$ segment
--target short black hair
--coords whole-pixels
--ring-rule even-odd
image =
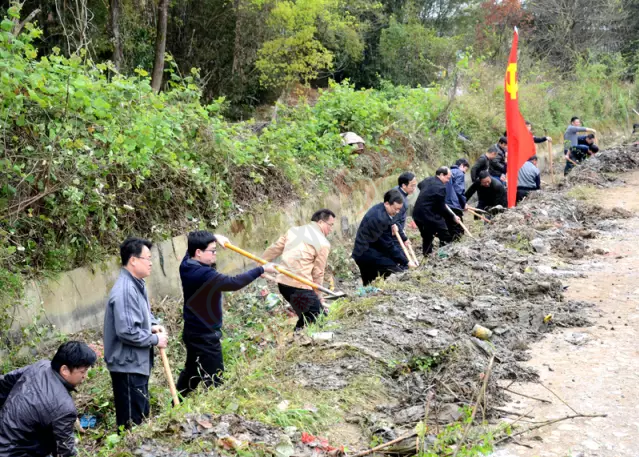
[[[450,169],[448,167],[444,166],[442,166],[437,169],[434,176],[447,175],[450,173]]]
[[[469,167],[470,165],[467,159],[463,158],[459,158],[455,163],[456,166],[464,166]]]
[[[394,204],[397,203],[404,203],[404,199],[402,195],[399,190],[395,189],[391,189],[384,194],[384,203]]]
[[[599,152],[599,147],[595,144],[593,144],[589,146],[590,153],[591,152],[595,153]]]
[[[402,184],[403,185],[408,185],[415,177],[414,173],[408,172],[403,172],[398,178],[398,184],[401,189]]]
[[[526,120],[525,123],[525,125],[530,125],[532,128],[532,123],[530,121]]]
[[[507,137],[505,136],[501,136],[498,142],[498,143],[503,144],[507,144],[508,142]]]
[[[190,257],[194,257],[197,249],[204,250],[208,247],[209,244],[216,241],[216,237],[212,233],[205,231],[199,230],[201,231],[193,231],[188,234],[188,252]]]
[[[150,250],[154,244],[150,241],[145,239],[134,237],[128,237],[120,246],[120,250],[121,264],[126,267],[131,257],[136,257],[140,255],[142,251],[145,246]]]
[[[535,155],[534,155],[527,160],[530,161],[530,162],[538,160],[538,157]]]
[[[481,180],[485,179],[485,178],[490,176],[488,171],[487,170],[483,170],[478,173],[478,179]]]
[[[78,368],[90,367],[94,365],[97,359],[95,352],[85,343],[77,341],[69,341],[62,344],[58,349],[51,362],[51,368],[55,371],[59,373],[62,366],[67,366],[71,372],[72,371]]]
[[[639,131],[639,123],[635,123],[634,125],[633,123],[633,134],[635,131]]]
[[[575,120],[579,120],[581,119],[577,116],[573,116],[570,121],[570,123],[574,122]]]
[[[311,220],[312,222],[327,221],[332,217],[335,218],[335,213],[330,210],[325,208],[317,211],[312,215]]]
[[[592,133],[588,133],[590,134],[586,135],[586,138],[589,139],[593,139],[593,140],[595,139],[595,135]]]

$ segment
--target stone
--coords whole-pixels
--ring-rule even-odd
[[[543,254],[548,253],[550,249],[548,245],[545,242],[545,241],[539,238],[534,238],[530,243],[534,250],[539,253]]]
[[[566,334],[564,338],[567,342],[572,344],[575,345],[580,346],[586,343],[590,338],[588,334],[577,332],[571,332],[567,334]]]

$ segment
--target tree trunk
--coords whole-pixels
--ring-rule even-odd
[[[240,10],[241,6],[241,0],[233,0],[234,8],[236,17],[235,26],[234,51],[233,56],[232,71],[232,75],[237,75],[241,70],[241,43],[242,23],[242,19]]]
[[[121,71],[123,60],[123,51],[119,26],[120,10],[120,0],[110,0],[112,33],[113,37],[114,50],[113,55],[113,62],[116,69],[119,73]]]
[[[166,44],[168,9],[168,0],[159,0],[158,9],[158,18],[156,38],[155,49],[155,60],[152,74],[151,87],[155,92],[159,92],[162,84],[164,65],[164,57]]]

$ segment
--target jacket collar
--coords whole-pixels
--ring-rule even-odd
[[[56,372],[52,367],[51,370],[57,378],[63,385],[66,389],[66,390],[70,392],[75,391],[75,387],[65,380],[60,373]]]
[[[142,293],[146,293],[145,283],[144,279],[141,279],[137,278],[130,273],[127,269],[123,267],[120,272],[132,280],[136,286]]]
[[[186,263],[190,265],[197,266],[214,269],[214,265],[208,265],[198,261],[197,260],[190,257],[188,253],[186,254],[187,260],[186,258]]]

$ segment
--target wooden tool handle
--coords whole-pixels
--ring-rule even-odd
[[[552,141],[551,140],[547,142],[548,144],[549,167],[550,168],[551,178],[554,185],[555,183],[555,179],[553,161],[552,145]]]
[[[289,277],[303,284],[307,285],[324,293],[332,295],[340,295],[328,289],[291,272],[279,266],[273,267],[280,273]],[[238,253],[254,261],[263,265],[269,262],[256,256],[230,243],[227,243],[223,246]]]
[[[469,212],[475,216],[479,218],[483,221],[490,224],[493,222],[483,216],[477,213],[470,209],[468,209]]]
[[[410,263],[412,260],[408,251],[399,233],[399,231],[398,229],[395,233],[395,235],[399,243],[402,248],[405,255],[407,259],[408,259]]]
[[[159,348],[159,350],[162,360],[166,377],[169,384],[169,388],[171,393],[174,405],[178,406],[180,402],[178,397],[176,388],[170,367],[169,361],[164,348]]]
[[[414,262],[416,266],[419,266],[419,263],[417,259],[414,251],[411,245],[409,245],[407,246],[409,251],[412,256]]]

